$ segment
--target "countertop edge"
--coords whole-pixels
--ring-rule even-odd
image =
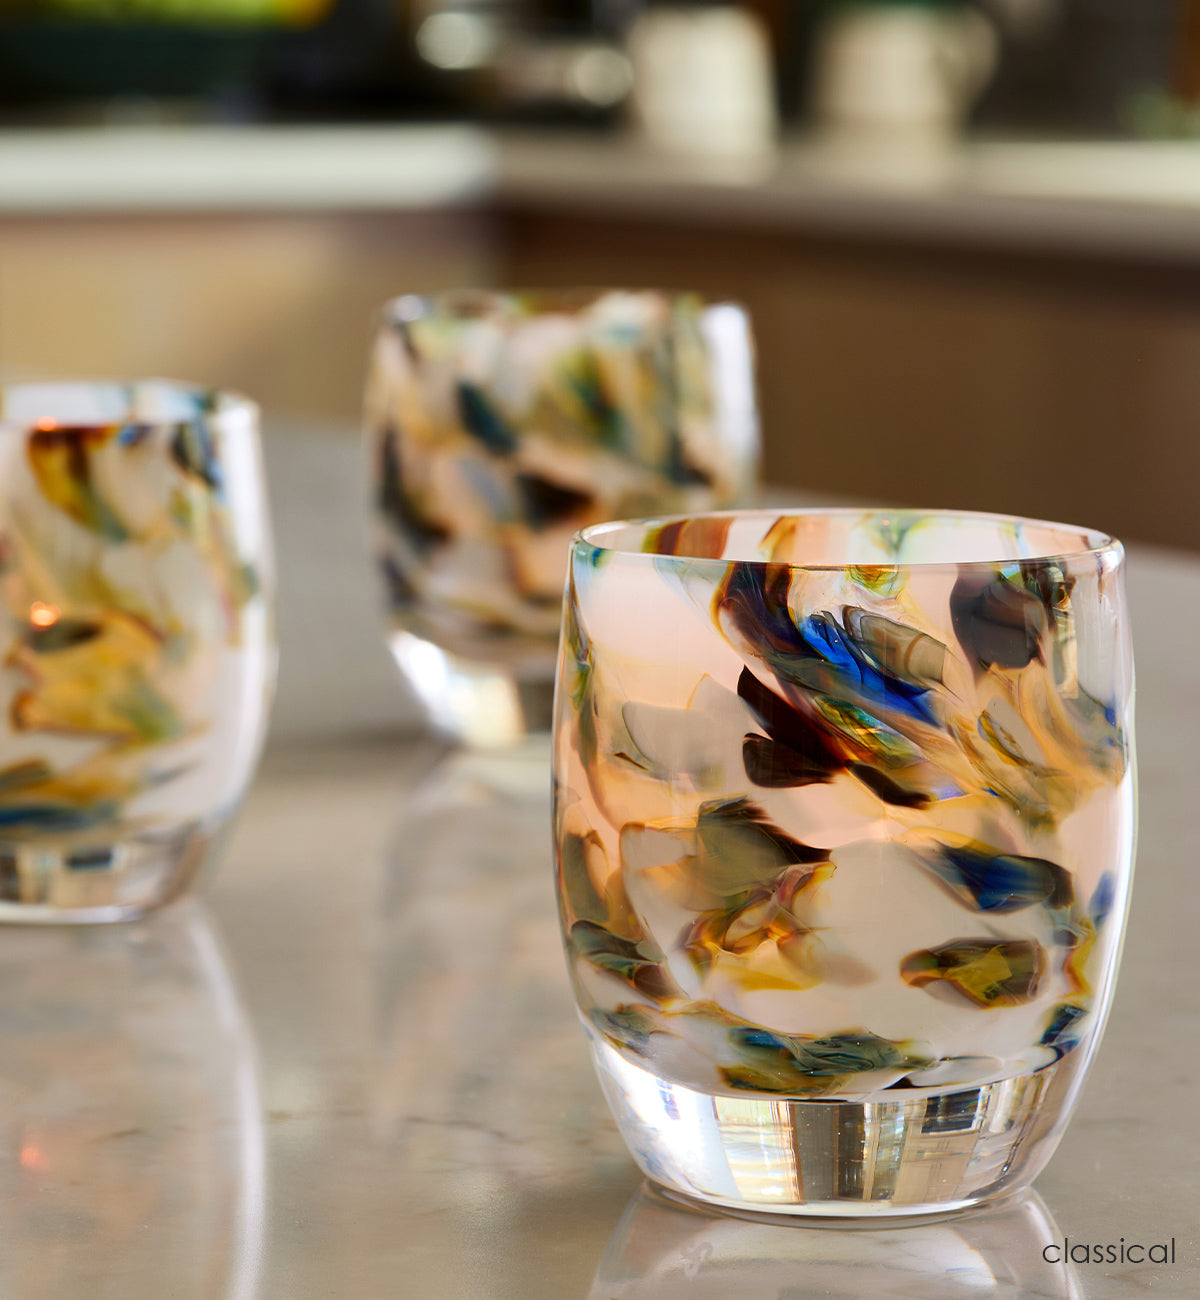
[[[427,125],[0,128],[0,218],[287,212],[403,212],[467,206],[687,222],[690,226],[739,225],[747,229],[890,240],[927,240],[1028,251],[1119,257],[1200,266],[1200,148],[1185,143],[972,141],[926,149],[854,149],[808,140],[789,141],[778,152],[758,157],[700,160],[653,149],[629,135],[498,130],[470,124]]]

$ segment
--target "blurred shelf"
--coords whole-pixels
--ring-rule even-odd
[[[1200,145],[1184,142],[969,141],[940,148],[858,146],[795,140],[768,157],[719,160],[667,155],[623,135],[495,130],[468,125],[260,126],[163,125],[0,129],[0,215],[245,211],[379,211],[491,204],[755,227],[771,227],[857,238],[922,239],[1055,252],[1200,263]]]
[[[293,127],[158,125],[6,129],[0,132],[0,215],[38,212],[68,215],[151,212],[404,210],[474,203],[494,190],[497,167],[495,146],[487,134],[470,126],[340,127]]]
[[[969,140],[940,147],[794,141],[772,157],[705,161],[671,158],[634,143],[614,139],[573,141],[511,136],[501,140],[502,196],[510,202],[631,217],[658,218],[673,215],[694,224],[718,222],[844,238],[901,241],[908,239],[1032,251],[1200,262],[1200,145],[1186,143]]]

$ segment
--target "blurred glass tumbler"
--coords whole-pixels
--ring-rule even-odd
[[[724,1206],[817,1215],[902,1215],[963,1207],[1028,1184],[1049,1158],[1066,1124],[1111,1001],[1127,906],[1134,846],[1133,676],[1120,543],[1076,527],[978,514],[843,511],[752,512],[593,526],[574,540],[558,680],[554,773],[559,899],[571,975],[601,1081],[623,1136],[646,1175],[668,1188]]]
[[[244,792],[261,748],[275,664],[271,602],[272,560],[255,406],[243,398],[161,381],[132,383],[50,382],[10,384],[0,388],[0,633],[4,648],[4,716],[0,729],[0,921],[118,921],[162,904],[186,890]]]
[[[570,536],[582,526],[624,515],[703,510],[745,503],[756,477],[758,441],[749,323],[740,307],[655,292],[577,291],[508,294],[462,291],[427,298],[403,297],[389,303],[374,347],[368,381],[365,421],[371,450],[375,550],[387,589],[392,653],[438,729],[477,744],[505,743],[549,727],[555,653]]]

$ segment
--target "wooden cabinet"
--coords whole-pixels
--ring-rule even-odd
[[[494,279],[491,220],[476,208],[450,208],[391,213],[309,212],[131,215],[10,215],[0,218],[0,373],[6,375],[163,376],[240,389],[260,401],[266,414],[354,424],[358,421],[367,350],[379,306],[394,294]]]

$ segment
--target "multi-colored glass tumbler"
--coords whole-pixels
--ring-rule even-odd
[[[574,540],[560,660],[554,769],[559,900],[572,979],[601,1080],[621,1131],[644,1172],[667,1188],[731,1207],[821,1215],[906,1214],[963,1207],[1030,1182],[1060,1139],[1110,1004],[1126,912],[1134,849],[1133,676],[1120,543],[1080,528],[981,514],[848,511],[732,513],[591,527]]]

